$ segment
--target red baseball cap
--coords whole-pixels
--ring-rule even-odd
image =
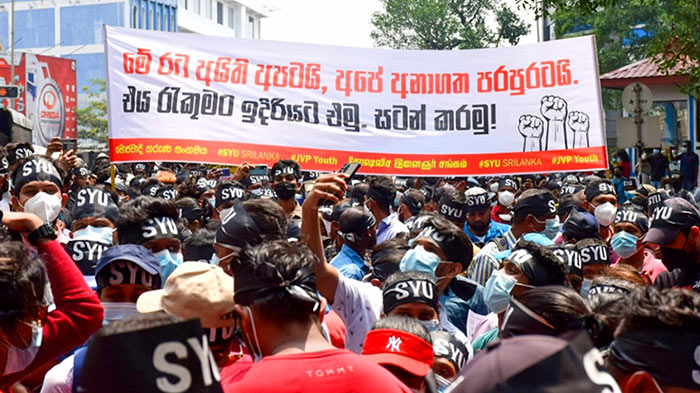
[[[368,332],[363,346],[362,355],[381,365],[390,365],[398,367],[413,375],[421,377],[426,376],[432,367],[434,358],[433,350],[433,346],[423,339],[417,336],[403,331],[390,329],[377,329]]]

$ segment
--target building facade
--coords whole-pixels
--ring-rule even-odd
[[[75,59],[77,67],[78,105],[87,98],[82,91],[83,86],[92,87],[91,79],[105,77],[104,34],[103,25],[108,25],[171,32],[183,32],[244,38],[260,38],[260,19],[266,16],[262,3],[252,0],[15,0],[14,52],[26,52]],[[0,53],[9,54],[11,30],[11,0],[0,0]]]

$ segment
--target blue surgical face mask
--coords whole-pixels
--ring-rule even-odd
[[[43,339],[43,327],[35,321],[30,324],[29,323],[21,321],[26,324],[31,325],[32,333],[31,340],[28,347],[23,349],[12,346],[7,346],[7,355],[5,368],[2,375],[8,375],[26,369],[34,360],[41,346]]]
[[[162,271],[162,278],[164,283],[169,276],[177,267],[183,263],[183,257],[182,253],[171,253],[169,249],[165,249],[153,254],[160,264]]]
[[[505,311],[510,302],[511,292],[517,282],[515,278],[498,270],[493,272],[493,273],[486,283],[484,289],[484,301],[491,312],[498,314]]]
[[[89,240],[111,245],[113,244],[113,236],[114,228],[106,227],[96,227],[89,225],[84,228],[73,232],[73,240]]]
[[[208,202],[212,205],[210,206],[215,207],[216,203],[216,198],[212,198],[208,199]]]
[[[422,245],[417,245],[417,246],[407,251],[400,263],[400,271],[404,272],[409,271],[418,271],[428,273],[435,276],[435,272],[441,260],[439,256],[426,250]]]
[[[627,232],[622,231],[617,233],[612,237],[611,244],[614,251],[623,259],[627,259],[637,253],[639,249],[637,245],[639,238],[636,236]]]
[[[436,320],[418,320],[418,322],[422,325],[430,332],[434,332],[439,330],[439,320],[435,319]]]
[[[554,218],[548,219],[545,220],[545,229],[541,233],[546,236],[552,240],[558,235],[561,224],[558,217]]]
[[[130,316],[139,314],[135,303],[127,302],[101,302],[104,309],[104,314],[103,325],[106,325],[112,322],[119,320],[124,319]]]
[[[217,254],[215,253],[213,253],[210,259],[209,263],[212,265],[219,266],[220,260]]]
[[[584,277],[581,290],[581,295],[585,298],[587,298],[591,287],[592,281],[591,279],[585,279]]]

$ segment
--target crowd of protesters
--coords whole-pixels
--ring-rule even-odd
[[[671,178],[662,185],[652,169],[647,184],[631,178],[628,158],[609,173],[581,173],[480,177],[397,177],[307,172],[294,160],[282,160],[267,168],[247,164],[225,169],[198,164],[165,162],[111,165],[105,154],[87,164],[54,140],[45,155],[35,154],[30,144],[12,143],[0,148],[0,369],[0,392],[93,393],[139,392],[699,392],[700,383],[700,213],[693,192],[697,182],[697,160],[694,179]]]

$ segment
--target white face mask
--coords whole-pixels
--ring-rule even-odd
[[[611,225],[614,221],[617,212],[617,208],[611,202],[606,202],[596,207],[594,211],[594,215],[598,220],[601,226],[605,226],[606,227]]]
[[[85,240],[94,241],[107,244],[113,244],[113,236],[114,228],[106,227],[96,227],[89,225],[84,228],[73,232],[73,240]]]
[[[512,192],[508,191],[502,191],[498,193],[498,200],[501,205],[505,207],[509,207],[513,204],[514,200],[514,195]]]
[[[27,348],[23,349],[12,346],[8,346],[8,349],[5,368],[2,375],[6,375],[21,371],[27,368],[34,360],[41,346],[43,339],[43,328],[36,322],[31,322],[32,334],[31,342]]]
[[[25,202],[24,206],[20,205],[23,208],[24,212],[32,213],[36,215],[46,223],[52,223],[58,216],[62,206],[62,201],[60,197],[61,193],[49,194],[42,191],[36,194]]]
[[[106,325],[112,322],[126,318],[130,316],[139,314],[135,303],[127,302],[101,302],[104,309],[104,316],[103,325]]]
[[[490,191],[494,193],[498,192],[498,182],[493,182],[495,183],[491,183],[489,187]]]

